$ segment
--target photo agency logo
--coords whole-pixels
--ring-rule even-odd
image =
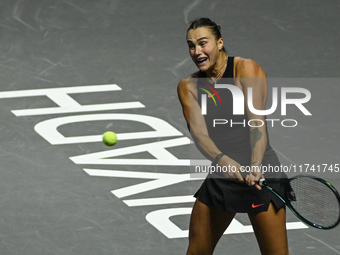
[[[217,103],[215,98],[213,97],[215,96],[217,97],[219,101],[221,106],[222,106],[222,102],[220,97],[218,93],[213,87],[209,85],[204,83],[198,82],[201,85],[205,86],[207,88],[197,87],[201,90],[207,93],[207,94],[202,94],[201,103],[202,101],[201,105],[202,115],[206,115],[207,111],[207,96],[208,94],[208,98],[211,98],[216,106],[217,106]],[[213,94],[208,90],[206,88],[210,89],[214,94]]]
[[[212,123],[213,127],[220,125],[227,125],[231,127],[238,125],[253,127],[259,127],[263,126],[265,121],[267,126],[274,127],[276,123],[280,123],[284,127],[296,127],[299,122],[295,119],[286,119],[268,118],[268,115],[272,114],[277,110],[280,100],[281,116],[287,116],[287,105],[293,105],[306,116],[310,116],[312,115],[303,104],[305,104],[310,101],[311,97],[310,91],[301,87],[272,87],[271,92],[269,89],[267,94],[271,93],[272,103],[271,108],[262,110],[254,108],[254,99],[253,94],[255,94],[252,87],[247,87],[247,99],[239,87],[231,84],[215,84],[214,87],[199,82],[200,86],[198,88],[206,93],[201,93],[201,115],[208,115],[208,101],[210,97],[218,108],[209,111],[214,111],[214,116],[221,116],[221,118],[213,118]],[[229,90],[232,101],[232,116],[239,117],[237,122],[232,118],[227,119],[222,116],[225,109],[222,108],[223,104],[222,105],[223,100],[230,100],[229,98],[225,98],[222,96],[223,90]],[[239,116],[246,115],[245,108],[246,102],[250,112],[258,116],[266,116],[265,120],[257,119],[248,119],[244,118],[240,123]],[[218,105],[214,96],[216,96],[220,103],[220,105]],[[216,114],[216,111],[221,111],[220,115]],[[205,89],[208,88],[214,93],[212,94],[209,90]],[[278,94],[280,88],[280,98]],[[204,84],[206,88],[202,88]],[[258,122],[260,124],[253,125]]]

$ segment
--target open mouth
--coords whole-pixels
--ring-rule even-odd
[[[205,60],[206,62],[208,58],[204,57],[205,58],[200,58],[196,59],[197,64],[199,65],[205,62]]]

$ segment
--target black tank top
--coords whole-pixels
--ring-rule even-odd
[[[210,137],[219,149],[226,155],[235,160],[242,165],[250,165],[251,156],[250,139],[250,132],[248,124],[248,117],[245,108],[244,115],[233,115],[233,97],[230,89],[215,89],[221,100],[220,102],[215,92],[211,92],[215,99],[216,104],[211,96],[207,95],[207,112],[204,116],[209,134]],[[207,77],[206,73],[200,71],[198,75],[197,87],[198,95],[198,100],[201,107],[201,98],[202,94],[207,94],[203,89],[210,91],[209,86],[214,88],[214,84],[211,83]],[[227,84],[235,86],[234,77],[234,57],[228,57],[227,66],[222,78],[216,84]],[[267,145],[264,157],[262,163],[280,164],[275,153],[272,149],[269,143],[269,139],[267,134]],[[215,124],[215,128],[213,125],[215,120],[219,119],[218,123],[226,123],[224,124]]]

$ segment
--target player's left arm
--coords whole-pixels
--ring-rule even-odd
[[[243,90],[245,101],[245,107],[249,122],[249,123],[251,154],[251,164],[250,166],[255,177],[249,177],[245,179],[250,185],[252,182],[257,183],[259,179],[263,177],[260,167],[266,149],[267,141],[267,137],[265,116],[254,114],[249,108],[248,102],[249,92],[249,88],[252,88],[252,105],[257,110],[265,110],[268,92],[266,74],[259,64],[252,60],[248,59],[241,59],[237,65],[237,79]],[[260,186],[256,185],[257,189],[261,189]]]

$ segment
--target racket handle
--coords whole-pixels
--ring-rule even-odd
[[[265,183],[265,179],[260,179],[259,182],[259,186],[263,187]]]

